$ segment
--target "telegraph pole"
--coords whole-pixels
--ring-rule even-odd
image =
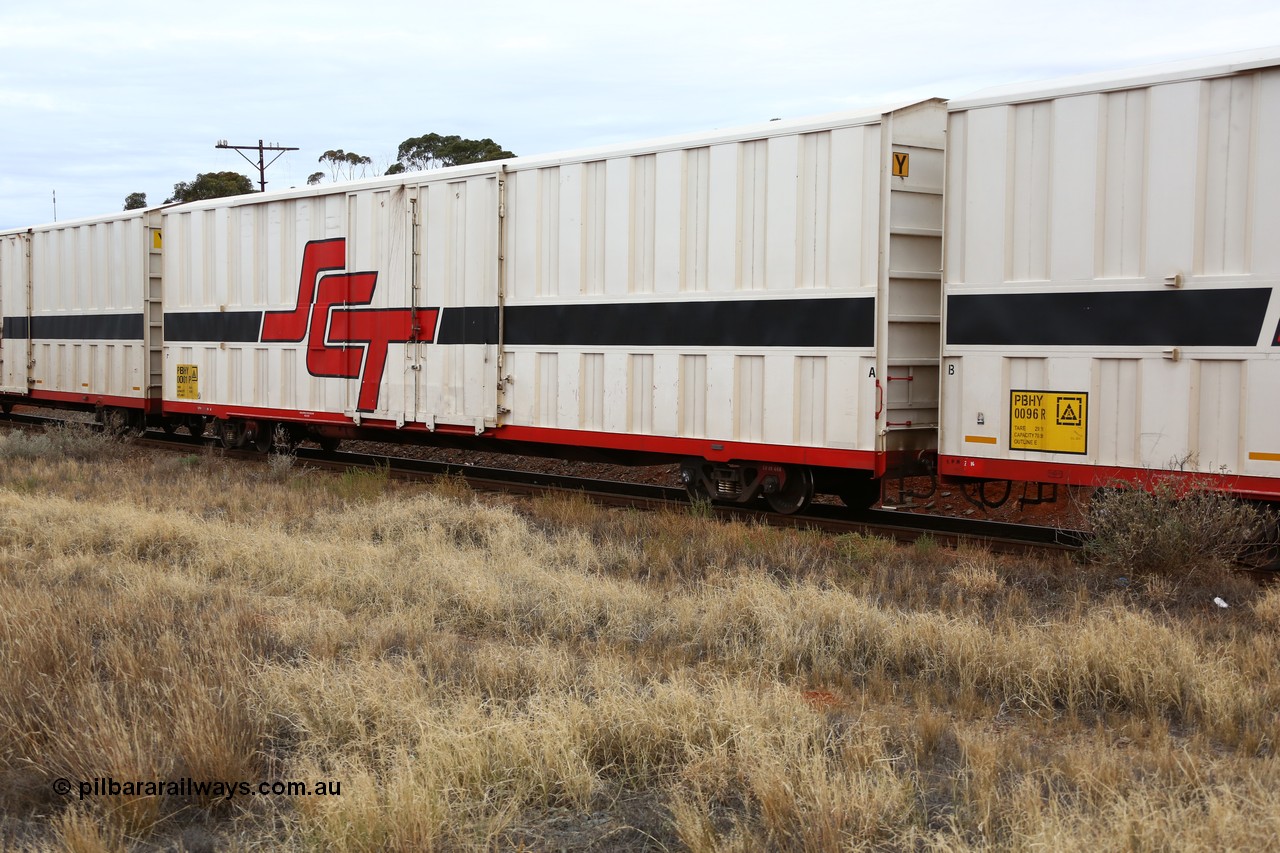
[[[224,138],[216,143],[215,148],[236,150],[245,160],[258,169],[260,178],[260,190],[265,191],[265,169],[274,163],[285,151],[295,151],[300,149],[293,147],[282,147],[275,144],[265,145],[261,139],[256,146],[230,145]],[[243,152],[255,150],[258,152],[258,158],[256,163]],[[265,161],[265,151],[279,152],[269,162]]]

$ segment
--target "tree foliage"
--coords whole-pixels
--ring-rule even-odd
[[[146,193],[140,192],[133,192],[125,197],[123,210],[130,210],[141,209],[147,207]]]
[[[339,178],[354,179],[358,168],[360,177],[364,175],[367,169],[372,163],[372,158],[352,152],[347,152],[342,149],[326,150],[318,159],[318,162],[328,164],[332,180],[338,180]],[[308,179],[308,184],[319,183],[319,179],[312,181],[319,173],[314,173]]]
[[[168,198],[165,203],[198,201],[250,193],[254,192],[253,182],[245,175],[232,171],[199,173],[191,182],[180,182],[175,184],[172,197]]]
[[[425,135],[407,139],[399,145],[396,162],[385,173],[392,174],[505,159],[516,156],[513,152],[506,150],[489,138],[477,140],[463,138],[457,135],[444,136],[436,133],[430,133]]]

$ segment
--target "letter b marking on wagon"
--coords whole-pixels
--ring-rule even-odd
[[[309,242],[304,249],[297,301],[292,310],[267,312],[263,318],[261,342],[299,343],[306,339],[306,366],[311,376],[360,380],[357,410],[364,412],[376,411],[390,343],[432,342],[439,309],[350,307],[371,305],[377,282],[378,272],[337,272],[345,268],[345,238]]]

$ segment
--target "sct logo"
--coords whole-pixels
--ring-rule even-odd
[[[261,342],[299,343],[306,339],[306,366],[311,376],[361,380],[357,408],[361,412],[375,412],[390,343],[432,342],[439,309],[411,308],[374,309],[349,307],[370,304],[377,281],[377,272],[338,273],[345,268],[345,237],[309,242],[304,250],[297,302],[291,311],[266,311],[262,322]]]

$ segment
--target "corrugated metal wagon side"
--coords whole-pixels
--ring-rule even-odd
[[[29,394],[31,343],[29,333],[32,277],[31,262],[31,231],[0,234],[0,311],[3,315],[3,323],[0,327],[0,393],[6,411]]]
[[[748,501],[762,493],[781,511],[796,511],[818,489],[842,494],[852,503],[868,504],[879,492],[873,478],[904,452],[932,451],[936,432],[939,343],[943,104],[931,100],[894,111],[772,125],[737,133],[711,134],[646,147],[509,166],[505,190],[503,352],[505,361],[503,438],[682,458],[690,490],[719,499]]]
[[[307,435],[328,442],[361,429],[478,435],[497,426],[498,361],[496,333],[497,290],[498,171],[489,167],[259,196],[247,196],[166,210],[165,408],[198,432],[212,421],[227,446],[268,445],[278,424],[298,438]]]
[[[1272,51],[1105,80],[993,94],[950,104],[945,259],[946,312],[940,469],[947,476],[1095,485],[1116,479],[1145,480],[1162,472],[1179,472],[1244,495],[1280,497],[1280,240],[1280,57]]]
[[[0,309],[3,313],[0,384],[7,406],[22,399],[74,408],[99,410],[111,427],[141,429],[146,416],[160,411],[160,255],[162,248],[156,212],[142,211],[101,218],[49,225],[0,235]]]

